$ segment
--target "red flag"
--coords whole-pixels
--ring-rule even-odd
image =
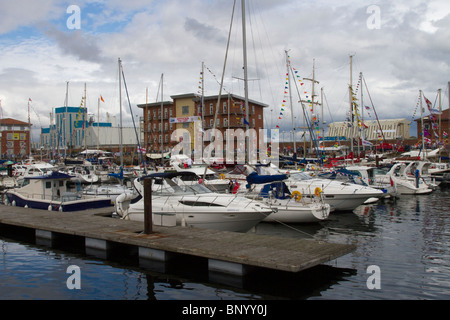
[[[431,112],[432,107],[432,103],[424,96],[423,96],[429,110]]]
[[[102,96],[100,96],[101,101],[104,102],[105,102]]]

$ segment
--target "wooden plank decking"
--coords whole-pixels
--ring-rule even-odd
[[[142,222],[130,221],[95,214],[101,211],[55,212],[0,205],[0,224],[16,226],[51,232],[107,241],[172,253],[178,253],[237,264],[291,272],[297,272],[337,258],[347,254],[356,249],[355,245],[330,243],[321,241],[258,235],[251,233],[239,233],[187,227],[165,227],[153,226],[153,234],[143,234],[144,227]]]

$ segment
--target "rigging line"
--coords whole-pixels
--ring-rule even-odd
[[[163,79],[161,76],[160,81],[158,87],[157,93],[156,96],[155,101],[158,102],[159,95],[159,91],[162,85],[162,83],[161,83]]]
[[[258,65],[258,56],[256,51],[256,47],[255,40],[252,16],[252,14],[249,14],[249,21],[251,34],[252,42],[254,57],[255,65],[257,80],[260,80],[260,74]],[[261,83],[262,82],[258,81],[259,93],[261,101],[262,99],[262,92]],[[249,7],[249,12],[250,11],[253,9]],[[250,3],[249,2],[249,6],[250,7]]]
[[[383,138],[383,142],[386,143],[386,141],[383,130],[382,129],[378,116],[375,108],[369,91],[366,83],[365,78],[366,77],[362,76],[363,81],[367,92],[369,97],[369,99],[371,102],[372,107],[376,117],[377,121],[378,124]]]
[[[314,131],[312,127],[311,119],[308,118],[303,102],[301,102],[301,95],[299,90],[297,81],[295,81],[295,86],[303,111],[303,115],[310,132],[310,137],[311,139],[314,143],[316,149],[316,153],[318,158],[321,165],[323,165],[323,159],[320,152],[317,140],[315,136]],[[291,73],[294,74],[292,67],[291,65],[290,67]]]
[[[233,3],[231,18],[229,30],[227,43],[224,61],[223,68],[220,85],[219,93],[215,112],[212,135],[211,139],[211,143],[214,143],[216,139],[215,138],[217,120],[222,92],[223,85],[228,55],[230,40],[233,22],[235,10],[236,0],[234,0]],[[203,175],[203,181],[205,181],[206,177],[207,167],[209,166],[205,166],[205,169]]]
[[[273,57],[275,55],[273,51],[273,46],[271,45],[267,30],[264,23],[264,19],[260,18],[261,22],[261,24],[265,37],[269,43],[269,47]],[[265,54],[266,50],[262,50],[262,54],[261,52],[263,63],[265,68],[268,72],[269,75],[270,73],[267,63],[267,60]],[[270,90],[270,94],[272,99],[272,104],[276,105],[276,100],[274,96],[273,90]],[[271,77],[267,77],[269,88],[273,87],[271,83]],[[277,63],[277,67],[279,72],[275,74],[281,74],[281,70],[279,68]],[[262,40],[260,39],[261,48],[263,47],[262,44]],[[261,13],[257,16],[261,17]],[[249,2],[252,3],[252,1]],[[254,7],[253,5],[252,8]]]
[[[128,103],[129,103],[130,111],[134,128],[135,133],[136,135],[137,145],[139,152],[141,160],[141,162],[143,165],[143,171],[145,175],[146,173],[146,169],[144,163],[142,152],[140,146],[139,139],[136,127],[133,113],[131,105],[129,96],[126,82],[124,72],[122,67],[122,76],[124,81],[124,85],[127,97]]]

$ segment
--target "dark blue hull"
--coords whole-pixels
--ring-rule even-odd
[[[33,200],[21,197],[21,196],[15,193],[11,193],[7,192],[6,194],[9,204],[12,204],[15,200],[15,206],[23,207],[27,206],[29,208],[45,210],[49,210],[49,206],[51,205],[51,211],[62,211],[66,212],[79,211],[91,209],[95,209],[108,207],[112,207],[111,199],[103,199],[81,200],[69,201],[61,203],[59,202],[44,200]]]

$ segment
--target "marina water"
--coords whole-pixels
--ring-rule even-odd
[[[209,278],[207,272],[198,272],[195,266],[181,266],[168,272],[162,273],[147,270],[130,261],[122,259],[108,261],[86,256],[83,252],[65,251],[40,245],[20,238],[20,235],[0,234],[0,300],[188,300],[259,300],[274,299],[378,300],[445,300],[450,298],[450,218],[449,211],[450,189],[440,189],[428,195],[414,196],[402,196],[394,200],[387,200],[369,205],[362,205],[352,212],[332,213],[327,221],[313,225],[290,225],[262,223],[250,232],[274,236],[308,238],[339,243],[352,243],[358,247],[355,251],[329,263],[295,274],[266,271],[248,276],[240,281],[218,282]],[[80,289],[69,289],[70,266],[78,266],[80,273]]]

